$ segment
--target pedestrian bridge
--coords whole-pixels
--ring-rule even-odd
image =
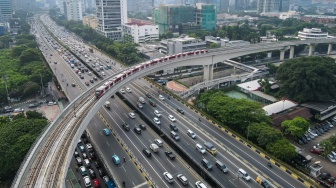
[[[13,182],[12,187],[19,188],[33,187],[46,188],[65,187],[65,179],[69,165],[78,141],[81,135],[88,125],[90,121],[108,98],[130,82],[154,72],[168,68],[174,68],[182,66],[201,65],[208,66],[208,70],[212,70],[209,67],[218,62],[249,54],[274,50],[282,50],[287,47],[303,44],[331,43],[335,43],[336,39],[323,39],[325,40],[294,41],[271,43],[256,44],[243,47],[212,51],[205,54],[192,55],[169,60],[147,67],[129,75],[111,88],[98,100],[95,95],[95,87],[92,87],[80,95],[69,105],[63,111],[43,132],[32,146],[22,163]],[[100,82],[101,85],[121,72],[107,78]]]

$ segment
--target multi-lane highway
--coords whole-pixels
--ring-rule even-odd
[[[161,101],[157,99],[158,91],[156,88],[151,88],[147,82],[142,79],[130,85],[133,93],[126,93],[125,97],[134,104],[138,101],[140,95],[144,97],[146,92],[151,92],[154,101],[158,104],[155,108],[146,103],[141,111],[150,119],[154,118],[153,110],[158,109],[162,114],[161,120],[162,126],[162,130],[168,137],[170,130],[169,125],[171,122],[167,118],[168,114],[174,115],[177,120],[176,124],[179,128],[178,135],[182,138],[175,143],[189,154],[195,162],[200,162],[202,158],[206,158],[214,165],[216,160],[223,162],[229,169],[229,174],[224,174],[214,167],[209,173],[220,183],[222,187],[259,187],[254,180],[257,176],[262,174],[270,178],[271,181],[283,187],[304,187],[299,181],[292,179],[290,175],[278,168],[269,169],[266,165],[267,161],[261,156],[249,149],[243,144],[214,126],[203,118],[201,122],[198,121],[199,115],[193,111],[183,106],[177,101],[173,99]],[[113,106],[111,110],[101,109],[98,116],[91,121],[88,130],[91,140],[99,146],[99,150],[103,153],[103,158],[110,163],[108,165],[114,173],[115,177],[118,181],[122,181],[127,177],[132,177],[126,184],[135,185],[142,185],[145,181],[136,169],[130,165],[128,172],[127,165],[132,164],[124,150],[120,147],[112,136],[106,136],[102,135],[102,129],[108,126],[114,130],[137,158],[148,173],[159,187],[170,187],[163,178],[162,173],[168,171],[175,176],[178,173],[183,173],[192,182],[202,179],[178,156],[175,161],[171,161],[164,155],[164,151],[172,149],[165,144],[160,150],[158,154],[152,154],[152,158],[148,158],[143,154],[142,149],[149,146],[157,136],[149,127],[139,135],[132,130],[134,127],[144,123],[140,118],[130,119],[127,114],[131,110],[124,103],[117,98],[110,99]],[[68,94],[75,98],[81,91],[85,91],[87,88],[83,81],[90,76],[86,75],[81,80],[73,71],[68,63],[64,62],[63,58],[64,54],[57,55],[58,52],[50,45],[44,53],[50,61],[52,69],[57,77],[65,80],[60,82]],[[198,143],[202,144],[206,141],[213,143],[219,152],[215,157],[207,153],[203,155],[196,151],[195,144]],[[120,166],[114,165],[111,161],[111,155],[118,152],[120,156],[127,156],[127,162]],[[237,178],[239,168],[242,168],[250,174],[252,181],[246,182]],[[69,36],[68,42],[74,48],[82,45],[87,52],[88,46],[76,41]],[[102,54],[96,52],[93,54],[87,53],[94,58],[98,57],[103,62],[112,62]],[[197,138],[195,140],[185,135],[188,128],[197,134]],[[58,38],[62,30],[53,25],[48,25],[49,29],[55,32]],[[120,69],[119,65],[115,65],[111,70],[104,70],[107,76],[112,75],[114,69]],[[131,124],[131,131],[125,131],[120,125],[124,123]],[[183,116],[176,111],[177,106],[183,108],[185,112]],[[69,79],[73,83],[77,83],[75,87],[67,86],[66,83],[70,83]],[[44,20],[46,24],[53,24],[47,17]],[[137,182],[133,182],[133,175],[139,178],[134,178]],[[39,33],[40,37],[43,38],[45,34]],[[178,182],[173,186],[181,186]],[[63,36],[71,34],[62,33]],[[48,54],[55,54],[49,57]],[[82,55],[83,60],[86,55]],[[57,64],[53,63],[55,60]]]

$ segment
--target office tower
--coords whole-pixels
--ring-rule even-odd
[[[0,0],[0,22],[4,22],[10,20],[8,19],[12,18],[12,9],[11,0]]]
[[[279,12],[285,12],[289,11],[289,0],[258,0],[257,11],[257,13],[262,14],[260,13],[266,14],[264,13]]]
[[[104,36],[113,40],[117,40],[121,38],[122,36],[122,30],[121,26],[127,22],[127,4],[126,0],[96,0],[97,14],[97,22],[98,20],[97,27],[97,31]]]
[[[197,10],[196,16],[196,20],[197,24],[201,26],[201,28],[206,30],[208,31],[212,31],[216,26],[216,9],[215,5],[211,4],[207,4],[197,3],[196,6]]]
[[[67,19],[67,20],[80,21],[82,20],[82,4],[81,0],[65,0],[63,4],[64,8],[64,12]]]

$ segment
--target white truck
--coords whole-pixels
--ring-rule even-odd
[[[150,148],[154,153],[158,152],[159,148],[159,146],[155,144],[151,144],[150,147]]]
[[[107,109],[110,109],[110,102],[108,101],[106,101],[104,105]]]
[[[139,99],[140,103],[144,104],[145,103],[145,99],[143,97],[139,97]]]

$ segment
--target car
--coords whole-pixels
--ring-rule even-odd
[[[177,121],[176,120],[174,116],[170,115],[168,115],[168,119],[172,121],[173,122]]]
[[[76,87],[76,84],[74,83],[71,84],[72,87]]]
[[[75,157],[79,157],[79,155],[78,151],[75,150],[74,155]]]
[[[112,157],[112,161],[113,161],[115,165],[119,165],[121,163],[120,159],[117,155],[113,155]]]
[[[89,177],[88,176],[84,176],[86,177],[83,177],[83,179],[85,187],[90,187],[91,186],[91,182]]]
[[[206,159],[202,159],[201,162],[202,166],[204,166],[207,170],[211,170],[212,168],[212,164]]]
[[[98,79],[97,77],[93,77],[93,78],[96,82]]]
[[[174,131],[178,131],[178,129],[176,125],[172,123],[171,125],[170,123],[170,128]]]
[[[110,130],[106,128],[104,128],[103,131],[106,136],[110,135]]]
[[[84,159],[88,158],[87,157],[87,156],[86,152],[83,152],[82,154]]]
[[[132,112],[131,112],[128,114],[130,118],[134,119],[135,118],[135,114]]]
[[[127,123],[123,123],[125,124],[122,124],[122,127],[127,131],[131,130],[130,129],[130,127]]]
[[[87,172],[85,167],[84,166],[80,166],[79,169],[81,175],[83,176],[87,175]]]
[[[336,159],[332,154],[328,154],[327,157],[332,163],[336,163]]]
[[[93,170],[90,168],[88,168],[88,171],[91,178],[95,178],[96,176],[94,170]]]
[[[216,166],[221,172],[226,173],[228,172],[228,168],[225,166],[227,165],[225,165],[221,162],[217,160],[216,160],[215,164]]]
[[[83,145],[79,145],[79,148],[81,152],[84,152],[85,151],[85,147]]]
[[[105,76],[105,72],[101,72],[102,76]]]
[[[154,142],[154,143],[160,147],[163,146],[163,142],[159,139],[155,139]]]
[[[151,153],[149,149],[145,148],[144,147],[143,152],[147,157],[151,157]]]
[[[76,161],[78,165],[82,165],[83,163],[82,164],[82,159],[80,157],[76,157]]]
[[[84,159],[84,163],[86,167],[89,167],[90,165],[90,161],[88,159]]]
[[[156,117],[154,118],[153,119],[153,120],[155,124],[160,125],[161,124],[160,120]]]
[[[126,90],[129,94],[130,93],[132,92],[130,88],[127,87]]]
[[[171,160],[175,159],[176,156],[171,152],[173,151],[165,151],[165,153],[169,158]]]
[[[177,108],[177,110],[179,113],[184,114],[184,113],[183,109],[179,108]]]
[[[89,82],[94,83],[94,80],[92,79],[89,80],[91,81]]]
[[[121,88],[120,93],[124,94],[126,92],[124,91],[126,90],[122,89]]]
[[[100,176],[104,176],[105,175],[104,171],[100,168],[97,169],[97,170]]]
[[[96,168],[100,168],[101,167],[98,161],[96,161],[93,163]]]
[[[135,127],[137,128],[134,128],[134,132],[138,134],[141,134],[141,129],[139,127]]]
[[[320,154],[321,154],[321,150],[318,148],[314,148],[310,150],[311,153]]]
[[[164,101],[164,97],[161,95],[159,95],[159,99],[163,101]]]
[[[89,153],[90,158],[96,160],[96,154],[92,151],[90,152]]]
[[[169,183],[173,183],[174,181],[173,176],[168,172],[164,172],[163,175],[165,180]]]
[[[104,176],[103,179],[106,184],[109,180],[110,182],[110,179],[106,176]]]
[[[84,79],[84,76],[82,75],[79,76],[81,77],[79,78]]]
[[[205,154],[206,152],[205,148],[200,144],[196,144],[196,150],[200,152],[201,154]]]
[[[161,113],[157,110],[155,110],[154,113],[156,117],[161,117]]]
[[[143,107],[143,105],[139,102],[137,102],[137,104],[138,108],[142,109]]]
[[[93,149],[92,145],[89,143],[88,144],[87,142],[86,147],[88,151],[92,151]]]
[[[16,110],[15,108],[13,112],[16,113],[24,112],[24,109],[20,108],[16,108]]]
[[[93,182],[94,188],[96,188],[100,187],[100,185],[98,179],[94,179]]]
[[[188,180],[183,174],[179,174],[178,173],[177,178],[184,186],[188,185]]]
[[[149,99],[149,104],[154,107],[156,106],[156,103],[151,99]]]
[[[142,124],[139,125],[139,126],[142,130],[146,130],[146,125]]]
[[[149,98],[151,98],[152,97],[150,93],[146,93],[145,95]]]
[[[206,185],[202,182],[201,181],[197,181],[195,184],[196,188],[207,188],[207,186],[204,186]]]
[[[191,129],[187,130],[187,135],[193,139],[197,138],[196,137],[196,134],[192,131],[190,130]]]

